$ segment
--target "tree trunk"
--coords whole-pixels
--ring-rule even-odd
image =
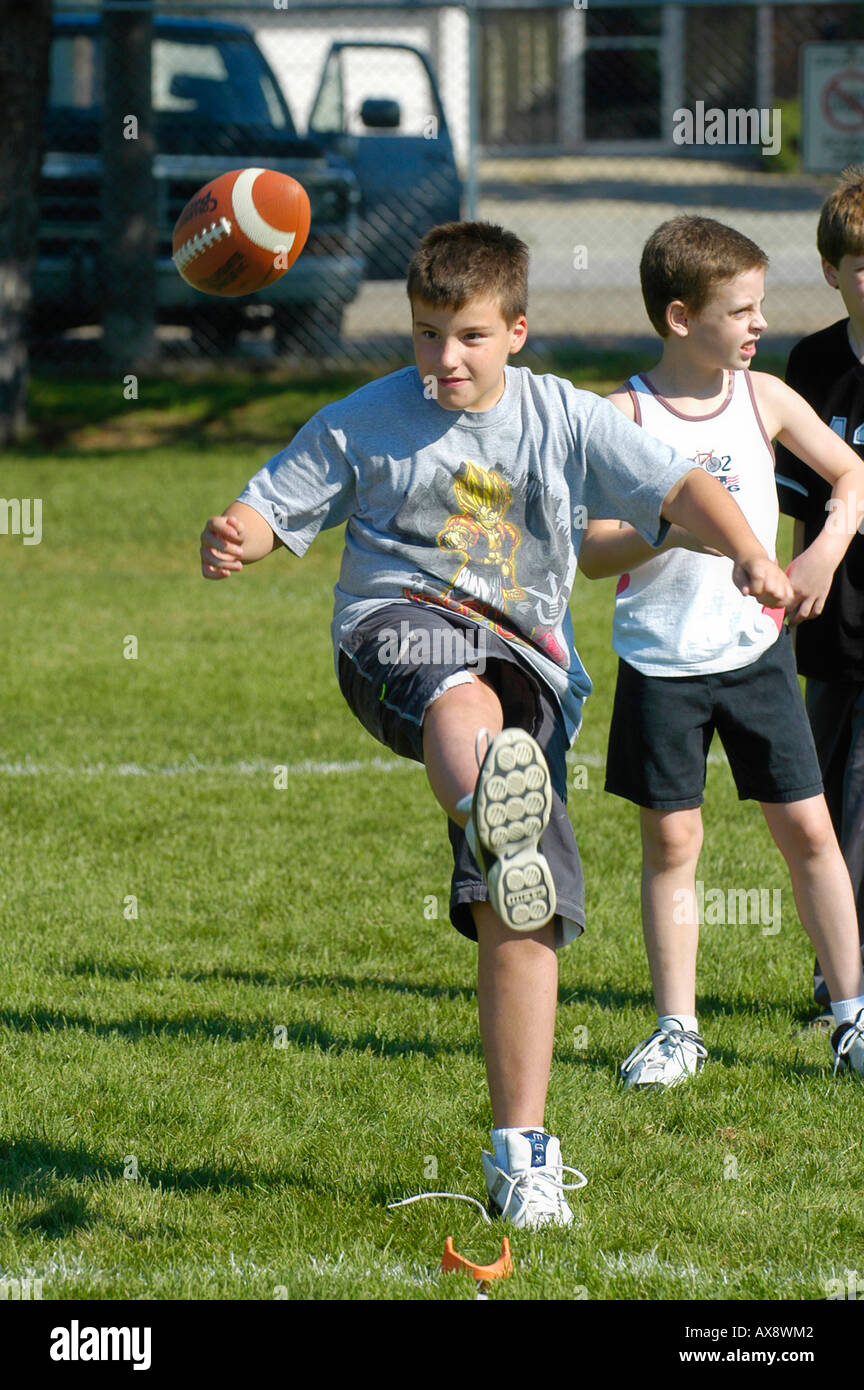
[[[152,0],[138,0],[129,10],[103,12],[104,93],[102,222],[105,248],[105,296],[103,306],[104,354],[114,369],[132,368],[147,361],[153,353],[156,295],[157,212],[153,160],[155,149],[151,98]]]
[[[39,211],[38,193],[42,146],[42,118],[48,87],[51,32],[51,0],[0,0],[0,110],[2,114],[2,137],[0,141],[0,448],[20,439],[26,423],[26,402],[29,372],[27,324],[31,300],[31,281],[35,262]]]

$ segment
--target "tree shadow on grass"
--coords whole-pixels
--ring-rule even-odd
[[[218,1038],[236,1042],[272,1037],[268,1024],[237,1021],[218,1017],[153,1018],[141,1016],[100,1023],[85,1015],[37,1008],[25,1011],[6,1009],[0,1010],[0,1025],[22,1032],[60,1032],[70,1030],[79,1030],[102,1037],[120,1036],[131,1041],[147,1038],[168,1037],[195,1037]]]
[[[17,1229],[22,1232],[36,1232],[50,1239],[57,1239],[87,1228],[92,1224],[93,1217],[84,1198],[76,1194],[64,1193],[31,1216],[17,1223]]]
[[[145,447],[199,447],[203,433],[215,429],[212,446],[284,444],[315,410],[314,400],[327,389],[335,396],[346,394],[370,378],[369,370],[334,372],[323,383],[319,374],[300,385],[296,374],[268,379],[258,370],[215,373],[192,382],[165,375],[148,380],[148,415],[133,444],[129,442],[128,409],[118,408],[116,391],[102,362],[94,359],[89,372],[52,370],[46,361],[35,376],[31,394],[29,438],[18,452],[43,457],[46,449],[58,456],[80,454],[80,433],[87,433],[87,453],[95,455]],[[247,409],[252,394],[259,405],[272,399],[273,409],[258,421],[250,420]]]
[[[215,1017],[153,1018],[137,1017],[111,1022],[97,1022],[86,1016],[39,1009],[27,1011],[0,1010],[0,1025],[22,1032],[59,1032],[67,1030],[79,1030],[102,1037],[121,1037],[130,1041],[171,1037],[222,1039],[232,1042],[252,1041],[280,1047],[291,1044],[301,1048],[336,1053],[371,1053],[389,1059],[419,1054],[431,1058],[441,1055],[480,1055],[480,1043],[441,1043],[427,1036],[422,1038],[385,1038],[368,1029],[353,1037],[338,1034],[321,1024],[309,1021],[286,1024],[275,1021],[245,1022]]]
[[[74,976],[99,976],[120,980],[146,980],[176,978],[193,983],[228,981],[257,986],[282,989],[314,988],[353,991],[377,990],[399,994],[414,994],[426,998],[465,999],[473,1002],[477,991],[471,986],[426,983],[339,974],[305,972],[291,973],[263,970],[254,971],[229,967],[220,967],[204,970],[155,970],[145,966],[102,962],[95,959],[78,959],[63,970],[63,974]]]
[[[622,988],[607,981],[596,985],[567,986],[559,991],[559,1002],[570,1006],[587,1003],[609,1010],[645,1009],[654,1013],[654,999],[650,988]],[[705,994],[700,992],[697,997],[697,1012],[700,1018],[733,1018],[740,1015],[763,1017],[772,1005],[756,995],[745,995],[740,992],[734,995]]]
[[[346,991],[376,991],[435,999],[460,999],[475,1004],[477,995],[474,985],[440,984],[327,972],[286,972],[219,967],[203,970],[161,970],[134,964],[106,963],[94,958],[79,958],[60,972],[68,976],[102,977],[124,981],[141,981],[176,978],[193,983],[228,981],[262,987],[288,990],[313,989],[334,989]],[[558,995],[559,1005],[567,1005],[588,1002],[612,1009],[652,1007],[653,1000],[649,989],[627,990],[605,982],[596,986],[560,985]]]
[[[109,1159],[82,1145],[56,1144],[44,1139],[17,1135],[0,1143],[0,1192],[38,1197],[53,1195],[60,1180],[90,1181],[123,1180],[128,1172],[125,1159]],[[137,1182],[168,1191],[218,1190],[283,1185],[284,1175],[247,1171],[234,1164],[217,1165],[207,1164],[184,1167],[173,1164],[149,1166],[145,1155],[138,1155],[139,1171]],[[64,1193],[55,1197],[44,1210],[22,1223],[22,1227],[48,1231],[52,1224],[61,1228],[52,1233],[61,1234],[72,1227],[90,1223],[84,1199],[76,1194]]]
[[[81,1192],[57,1191],[60,1184],[72,1182],[94,1184],[124,1180],[127,1172],[126,1161],[103,1156],[85,1145],[56,1144],[42,1138],[19,1135],[0,1143],[0,1194],[27,1199],[45,1205],[16,1224],[19,1231],[39,1232],[50,1237],[61,1237],[91,1225],[96,1218]],[[312,1159],[293,1168],[273,1170],[235,1164],[204,1164],[189,1166],[149,1163],[146,1153],[139,1154],[137,1185],[168,1193],[221,1192],[250,1192],[285,1190],[322,1195],[332,1202],[334,1194],[333,1176]],[[343,1173],[338,1186],[339,1193],[370,1201],[370,1181],[367,1175]],[[375,1181],[371,1201],[383,1200],[386,1188],[385,1179]]]

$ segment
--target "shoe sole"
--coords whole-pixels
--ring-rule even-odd
[[[671,1089],[691,1081],[699,1074],[698,1070],[696,1073],[688,1073],[669,1082],[658,1081],[648,1082],[629,1082],[624,1078],[623,1089],[638,1090],[642,1091]]]
[[[502,731],[489,746],[478,777],[472,805],[472,816],[476,839],[484,859],[483,868],[492,907],[512,931],[535,931],[555,916],[556,894],[551,869],[537,845],[550,819],[552,804],[551,780],[542,750],[531,736],[519,728]]]

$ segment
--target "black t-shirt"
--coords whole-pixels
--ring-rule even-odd
[[[845,441],[864,459],[864,367],[851,351],[847,331],[849,319],[845,319],[804,339],[791,350],[785,379]],[[823,613],[797,628],[796,650],[799,673],[819,680],[864,681],[864,534],[854,536],[833,580]],[[805,523],[804,544],[808,547],[826,524],[831,485],[780,444],[776,448],[776,476],[781,511]]]

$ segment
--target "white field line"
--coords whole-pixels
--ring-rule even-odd
[[[245,777],[272,776],[278,770],[284,769],[288,776],[348,774],[372,770],[390,772],[419,765],[408,759],[375,758],[364,760],[305,762],[287,764],[261,759],[228,764],[203,762],[192,756],[182,762],[163,765],[133,762],[116,764],[97,763],[74,766],[36,762],[30,759],[15,763],[0,763],[0,776],[15,777],[174,777],[202,775]]]
[[[356,1260],[347,1254],[316,1256],[308,1252],[297,1256],[287,1270],[292,1277],[335,1278],[377,1278],[396,1283],[433,1287],[441,1276],[440,1268],[426,1266],[418,1261],[376,1264],[367,1257]],[[745,1283],[752,1270],[708,1270],[691,1261],[683,1263],[658,1258],[656,1248],[646,1252],[598,1251],[594,1257],[595,1264],[613,1276],[630,1274],[640,1278],[660,1274],[677,1281],[703,1288],[713,1281],[726,1285]],[[79,1253],[62,1253],[37,1265],[28,1264],[18,1268],[0,1269],[0,1279],[43,1279],[43,1298],[52,1298],[56,1286],[85,1279],[96,1285],[118,1277],[119,1271],[100,1268]],[[271,1280],[275,1290],[285,1286],[286,1268],[258,1263],[252,1258],[237,1259],[232,1250],[223,1263],[213,1259],[194,1268],[195,1278],[204,1282],[225,1277],[226,1271]],[[541,1249],[532,1251],[523,1265],[554,1275],[568,1277],[583,1284],[587,1282],[579,1261],[562,1261],[557,1251],[547,1262]],[[773,1280],[777,1298],[798,1289],[796,1277],[767,1263],[762,1266],[762,1274]],[[848,1270],[818,1269],[812,1271],[813,1288],[826,1289],[831,1278],[845,1281]],[[178,1272],[169,1266],[152,1282],[155,1288]]]
[[[286,764],[260,759],[227,764],[201,761],[193,755],[181,762],[166,764],[144,764],[136,762],[113,764],[104,763],[69,765],[37,762],[29,758],[16,762],[0,762],[0,777],[42,777],[75,778],[98,777],[180,777],[197,775],[227,777],[271,777],[279,770],[290,776],[314,776],[347,775],[372,771],[389,773],[421,768],[414,760],[379,757],[341,761],[305,761],[293,764]],[[605,767],[605,755],[571,752],[566,760],[574,766]],[[708,758],[710,764],[724,764],[727,760],[724,754],[711,752]]]
[[[440,1268],[429,1268],[414,1260],[409,1264],[398,1263],[377,1265],[367,1261],[353,1261],[343,1252],[337,1257],[328,1256],[300,1255],[290,1266],[289,1274],[318,1278],[377,1278],[402,1284],[411,1283],[421,1287],[436,1284],[441,1273]],[[59,1256],[37,1265],[27,1264],[20,1268],[0,1269],[0,1280],[42,1280],[42,1299],[54,1297],[52,1290],[62,1284],[86,1280],[96,1285],[120,1278],[121,1270],[109,1270],[92,1264],[85,1256],[60,1252]],[[224,1278],[226,1274],[238,1273],[246,1277],[254,1276],[271,1281],[274,1290],[285,1284],[286,1268],[259,1264],[253,1259],[237,1259],[232,1250],[222,1264],[215,1260],[194,1267],[194,1278],[203,1283]],[[169,1266],[149,1282],[156,1288],[177,1275],[178,1269]],[[181,1276],[188,1275],[190,1266],[180,1270]]]

